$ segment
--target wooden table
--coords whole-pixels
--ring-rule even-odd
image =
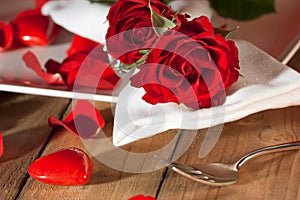
[[[69,199],[95,200],[94,199],[126,200],[131,197],[140,194],[153,196],[160,200],[165,199],[205,199],[209,200],[214,199],[230,200],[235,199],[295,200],[300,198],[300,155],[299,151],[293,151],[267,155],[254,159],[241,168],[239,182],[233,185],[225,187],[213,187],[194,182],[179,175],[167,168],[152,172],[136,174],[118,171],[108,167],[97,160],[93,159],[94,170],[91,179],[87,185],[70,187],[49,185],[36,181],[27,175],[27,170],[30,164],[37,158],[65,147],[78,147],[88,152],[81,140],[63,129],[50,129],[47,124],[47,119],[50,114],[60,118],[70,111],[70,100],[66,99],[7,93],[0,93],[0,128],[4,136],[4,153],[0,160],[0,199],[6,200],[13,199]],[[226,124],[223,129],[221,136],[213,150],[203,159],[198,158],[199,149],[207,130],[199,130],[197,135],[187,152],[177,161],[188,164],[210,162],[229,162],[234,161],[244,154],[254,149],[266,146],[300,139],[300,106],[266,111],[254,114],[238,121]],[[162,134],[127,145],[123,149],[138,152],[150,151],[158,148],[177,135],[177,130],[170,130]],[[106,119],[105,131],[111,133],[113,124],[110,112],[111,104],[99,102],[97,106]],[[288,65],[299,69],[300,51]],[[180,144],[180,137],[178,137],[178,144]],[[176,154],[176,146],[173,150]]]

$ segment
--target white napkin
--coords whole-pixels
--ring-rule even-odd
[[[300,74],[288,67],[282,64],[253,45],[245,41],[237,41],[236,43],[239,49],[239,54],[242,77],[228,90],[228,96],[224,105],[207,109],[193,110],[187,108],[183,106],[171,103],[152,105],[141,99],[145,92],[143,88],[136,88],[132,87],[127,83],[119,95],[118,101],[116,106],[114,127],[113,132],[113,144],[119,146],[152,136],[169,129],[201,129],[237,120],[254,113],[268,109],[279,108],[295,105],[300,105]]]
[[[106,18],[110,7],[108,5],[97,3],[92,3],[87,0],[57,0],[47,2],[42,8],[43,15],[50,16],[53,21],[57,24],[63,27],[67,30],[71,32],[100,43],[105,44],[105,36],[109,25]]]
[[[210,6],[210,4],[208,0],[174,0],[168,4],[170,6],[172,10],[177,11],[179,10],[180,11],[183,13],[187,13],[193,18],[198,17],[202,15],[204,15],[211,19],[212,16],[214,11],[213,10]]]
[[[110,8],[108,5],[104,4],[96,3],[92,3],[87,0],[56,0],[47,2],[42,8],[43,15],[50,16],[53,21],[57,24],[63,27],[67,30],[73,33],[92,40],[100,43],[105,44],[105,36],[109,25],[106,18]],[[205,15],[210,18],[212,15],[212,11],[207,0],[176,0],[170,3],[171,8],[175,11],[180,10],[183,12],[189,13],[192,17],[197,17],[201,15]]]

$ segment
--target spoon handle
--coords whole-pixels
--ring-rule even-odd
[[[253,158],[259,156],[271,153],[282,152],[282,151],[295,150],[300,149],[300,141],[295,141],[293,142],[285,143],[271,146],[262,148],[251,152],[244,156],[236,162],[235,167],[236,165],[237,169],[241,167],[244,163]]]

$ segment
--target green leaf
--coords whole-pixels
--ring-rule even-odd
[[[152,25],[154,29],[154,30],[159,36],[163,34],[166,30],[174,28],[176,25],[175,23],[167,18],[164,17],[160,15],[155,11],[153,10],[149,0],[149,7],[151,14],[151,19]]]
[[[236,26],[236,27],[230,30],[222,29],[224,28],[214,27],[214,30],[216,34],[220,34],[225,38],[227,38],[231,33],[239,28],[239,26]]]
[[[254,19],[262,15],[275,12],[275,4],[274,0],[210,0],[210,3],[213,8],[218,12],[218,14],[224,17],[242,21]]]
[[[160,1],[164,3],[167,4],[173,1],[174,0],[162,0]]]
[[[147,49],[142,49],[138,51],[140,52],[138,53],[143,54],[149,54],[151,50]]]

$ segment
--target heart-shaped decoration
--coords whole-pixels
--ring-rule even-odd
[[[29,10],[19,13],[13,21],[13,24],[16,30],[15,29],[16,38],[21,42],[26,45],[31,46],[44,46],[50,43],[57,35],[60,29],[57,25],[53,23],[49,17],[45,16],[42,15],[40,9],[35,9],[33,10]]]
[[[92,173],[92,162],[89,156],[84,152],[80,149],[76,148],[67,148],[42,157],[34,161],[31,165],[28,170],[29,175],[33,178],[37,180],[48,184],[59,185],[64,185],[68,186],[73,185],[79,185],[86,184],[89,180]]]

